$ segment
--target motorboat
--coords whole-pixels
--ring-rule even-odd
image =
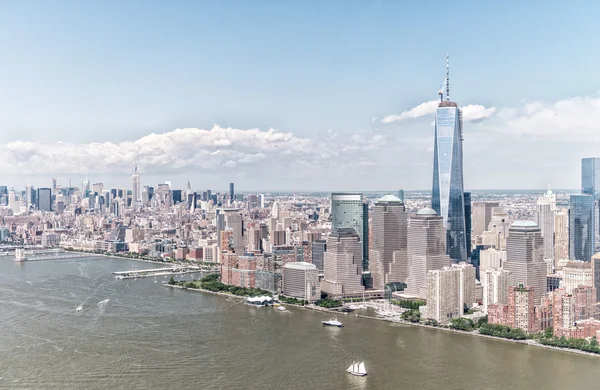
[[[327,321],[322,321],[322,324],[326,326],[341,327],[339,328],[343,327],[343,324],[339,321],[337,319],[331,319]]]

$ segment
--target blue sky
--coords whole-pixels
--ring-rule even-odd
[[[381,123],[381,119],[436,99],[436,92],[444,77],[445,54],[451,54],[451,97],[462,106],[472,104],[494,109],[492,114],[465,124],[465,178],[467,188],[574,188],[579,186],[579,159],[598,151],[593,131],[600,81],[597,26],[600,4],[593,2],[509,2],[326,1],[287,2],[279,1],[193,1],[155,2],[6,1],[0,4],[0,134],[8,183],[21,186],[25,177],[44,186],[51,176],[79,181],[85,169],[108,185],[128,185],[132,162],[137,159],[146,185],[168,179],[181,186],[190,176],[197,187],[223,188],[233,179],[241,189],[373,190],[402,188],[423,190],[431,186],[432,115],[421,115],[399,122]],[[159,149],[171,141],[177,128],[214,129],[214,124],[241,132],[195,133],[188,144]],[[251,150],[236,138],[247,139],[245,131],[257,128],[262,134],[272,128],[291,137],[288,144],[274,146],[272,138],[260,136]],[[555,110],[565,123],[548,133],[544,113]],[[591,129],[571,138],[569,123]],[[302,147],[313,149],[319,148],[319,155],[305,154]],[[147,140],[150,133],[161,135],[160,140]],[[93,142],[110,143],[105,148]],[[180,159],[165,154],[188,156]],[[345,151],[332,156],[331,150]]]

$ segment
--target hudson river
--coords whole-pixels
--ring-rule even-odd
[[[0,258],[0,388],[19,389],[144,389],[393,389],[596,389],[600,381],[600,358],[555,351],[441,331],[358,318],[354,315],[338,316],[345,325],[343,329],[322,327],[321,321],[330,318],[327,314],[293,309],[289,315],[270,308],[248,307],[238,300],[215,295],[167,288],[161,285],[168,279],[116,280],[111,271],[152,268],[158,265],[100,257],[75,260],[55,260],[18,264],[11,257]],[[344,371],[357,358],[364,360],[369,373],[367,377],[353,377]]]

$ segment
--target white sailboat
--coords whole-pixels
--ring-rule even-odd
[[[366,368],[364,362],[353,362],[351,366],[347,369],[347,372],[357,376],[366,376],[367,374]]]

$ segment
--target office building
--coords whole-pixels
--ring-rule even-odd
[[[590,261],[591,257],[595,252],[595,219],[594,215],[595,205],[594,197],[591,195],[570,195],[569,220],[569,256],[571,260],[577,260]]]
[[[312,262],[317,268],[322,273],[324,269],[324,255],[326,251],[326,240],[316,240],[311,243],[311,250]]]
[[[487,230],[492,218],[493,213],[493,209],[500,206],[498,202],[473,202],[472,207],[472,235],[477,236],[482,235],[483,232]]]
[[[363,247],[358,234],[351,228],[338,228],[333,230],[327,239],[327,249],[324,255],[324,278],[320,287],[324,292],[333,297],[354,296],[360,296],[364,291],[364,287],[362,284],[362,271],[363,263],[362,259]]]
[[[382,290],[387,283],[394,282],[405,282],[407,275],[407,214],[403,202],[398,198],[392,195],[386,195],[375,202],[372,211],[372,235],[371,239],[372,247],[369,258],[370,260],[370,269],[373,280],[373,288],[377,290]]]
[[[559,271],[562,275],[561,287],[565,290],[567,294],[572,294],[574,289],[580,286],[593,286],[592,262],[574,261],[570,261]]]
[[[50,188],[38,188],[36,192],[36,198],[37,202],[36,209],[42,211],[52,211],[52,194]]]
[[[289,297],[305,301],[312,303],[320,299],[320,287],[318,271],[317,267],[313,264],[305,262],[288,262],[283,267],[282,277],[283,283],[283,295]]]
[[[248,251],[262,251],[262,230],[258,227],[248,228]]]
[[[331,193],[331,200],[332,229],[351,228],[358,234],[363,250],[362,252],[363,270],[368,270],[368,257],[369,245],[368,241],[369,233],[369,228],[368,223],[369,219],[368,212],[368,203],[361,193]]]
[[[544,241],[544,258],[554,260],[554,228],[556,208],[556,195],[550,190],[543,196],[538,198],[536,206],[536,221],[541,230],[541,234]]]
[[[443,218],[430,208],[426,208],[418,211],[415,215],[410,216],[408,220],[407,233],[407,283],[406,293],[426,300],[428,287],[427,280],[427,273],[432,270],[438,270],[450,265],[450,258],[446,253],[446,229],[443,223]]]
[[[243,231],[243,223],[242,216],[239,209],[221,209],[223,221],[226,229],[231,229],[232,233],[232,247],[234,252],[239,256],[243,255],[245,246]]]
[[[463,175],[463,130],[462,113],[455,102],[450,101],[449,92],[449,71],[447,65],[446,90],[446,100],[443,100],[443,91],[441,95],[441,100],[436,110],[435,121],[434,144],[433,180],[432,193],[432,207],[442,218],[447,231],[447,253],[454,262],[467,261],[468,256]]]
[[[229,196],[230,202],[233,202],[235,199],[234,183],[230,183],[229,186]]]
[[[582,194],[592,196],[594,199],[594,225],[595,229],[594,231],[595,245],[594,252],[600,251],[600,158],[583,158],[581,168],[581,190]]]
[[[510,228],[507,240],[507,258],[502,268],[511,272],[511,286],[523,285],[528,286],[535,291],[535,304],[539,305],[546,291],[547,276],[547,267],[543,257],[543,240],[541,236],[541,230],[535,222],[531,221],[515,221]]]
[[[508,304],[508,288],[509,290],[511,280],[509,271],[500,269],[487,269],[485,270],[481,270],[481,281],[483,292],[483,298],[482,300],[484,313],[487,313],[489,305],[496,304]]]

